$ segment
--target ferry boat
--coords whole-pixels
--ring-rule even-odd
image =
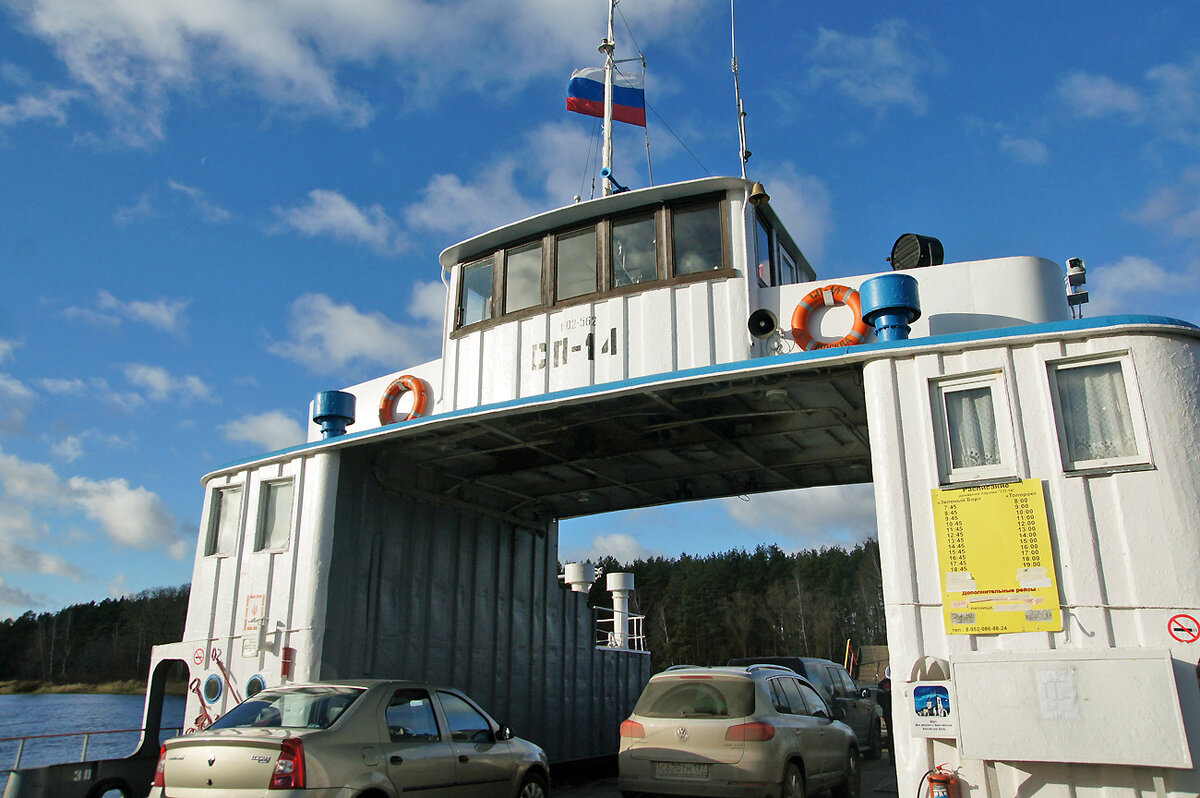
[[[266,686],[341,678],[392,677],[455,684],[559,764],[615,754],[619,727],[651,672],[629,602],[630,578],[609,574],[617,612],[601,627],[585,593],[589,568],[574,566],[564,585],[557,572],[559,519],[700,499],[868,481],[874,484],[893,684],[892,742],[900,793],[971,796],[1195,796],[1200,790],[1193,754],[1199,741],[1200,538],[1192,528],[1200,512],[1200,328],[1184,321],[1140,314],[1082,319],[1086,266],[1025,256],[947,263],[936,238],[906,233],[896,242],[889,271],[821,281],[772,208],[766,185],[743,175],[612,192],[488,231],[448,248],[439,257],[447,294],[442,356],[314,397],[307,443],[228,465],[207,475],[184,638],[153,650],[143,746],[131,760],[91,763],[82,784],[54,767],[14,774],[4,795],[91,795],[102,787],[139,792],[154,771],[163,683],[169,664],[182,662],[190,674],[186,732],[197,730]],[[920,712],[933,694],[944,712]]]

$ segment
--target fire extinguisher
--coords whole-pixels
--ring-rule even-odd
[[[939,766],[925,774],[929,784],[928,798],[959,798],[958,778],[950,771],[945,770],[943,766]]]

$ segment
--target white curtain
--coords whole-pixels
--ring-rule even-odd
[[[986,387],[947,392],[944,393],[951,451],[951,463],[953,468],[966,468],[1000,464],[1000,455],[997,439],[996,422],[991,389]]]
[[[1069,458],[1074,462],[1132,456],[1137,455],[1137,445],[1133,429],[1121,363],[1114,362],[1093,365],[1058,369],[1055,374]]]

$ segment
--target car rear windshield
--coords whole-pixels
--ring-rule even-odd
[[[645,717],[662,718],[707,717],[744,717],[754,713],[754,683],[747,679],[719,679],[708,677],[694,678],[684,677],[662,679],[650,682],[635,706],[634,713]]]
[[[211,725],[210,729],[264,727],[322,729],[328,728],[364,691],[360,688],[333,686],[315,686],[281,690],[263,691],[237,706]]]

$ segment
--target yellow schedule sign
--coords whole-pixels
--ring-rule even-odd
[[[1042,484],[1037,478],[1018,482],[948,490],[932,489],[932,496],[943,597],[945,627],[948,634],[987,634],[1062,630],[1062,620]]]

